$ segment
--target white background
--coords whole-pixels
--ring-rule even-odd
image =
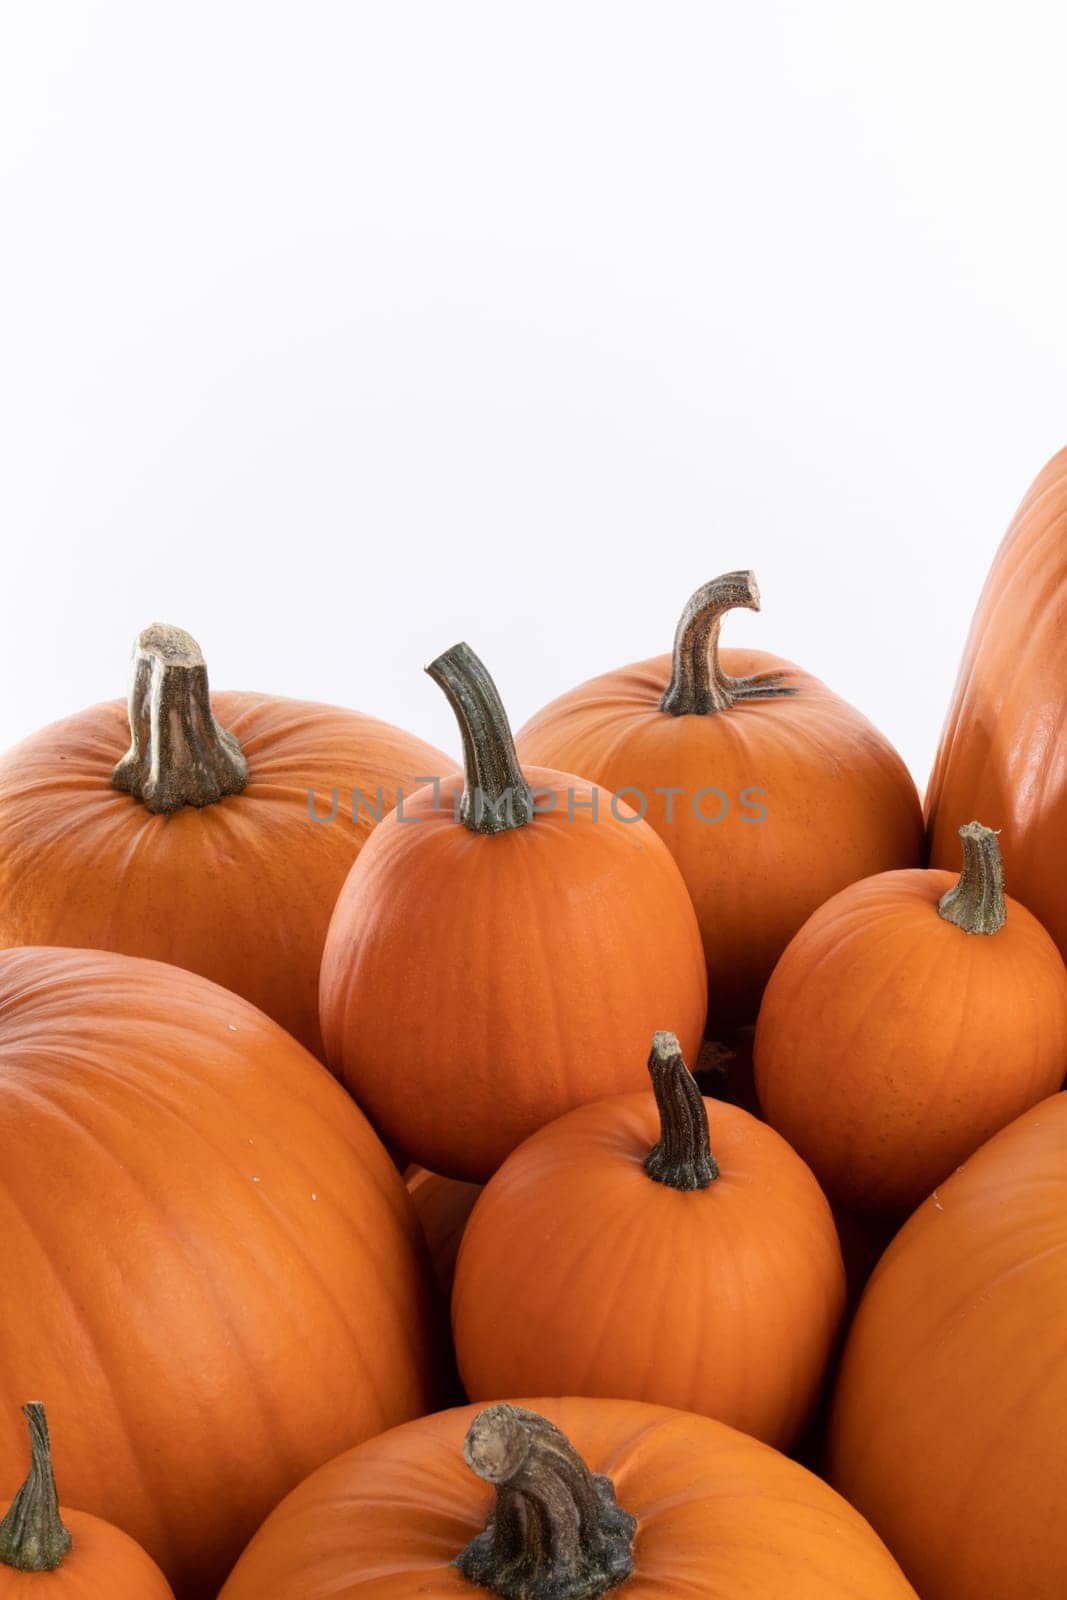
[[[798,660],[864,709],[894,740],[924,783],[973,606],[1002,529],[1038,467],[1067,438],[1067,39],[1059,5],[538,4],[52,4],[8,5],[0,38],[0,442],[1,743],[124,687],[130,639],[152,619],[183,624],[202,642],[216,687],[252,687],[360,706],[455,748],[450,716],[421,663],[465,635],[493,669],[516,722],[581,677],[667,648],[689,591],[721,569],[752,564],[763,588],[764,615],[731,620],[726,642],[751,642]]]

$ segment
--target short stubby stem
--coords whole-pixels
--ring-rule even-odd
[[[249,778],[247,762],[235,737],[218,725],[211,710],[206,665],[197,643],[183,629],[156,623],[139,635],[134,648],[129,704],[132,746],[112,771],[112,786],[135,796],[150,812],[168,814],[187,806],[202,808],[245,789]]]
[[[645,1159],[645,1171],[654,1181],[679,1190],[689,1191],[706,1188],[719,1177],[719,1168],[711,1152],[706,1107],[698,1085],[686,1066],[677,1037],[672,1032],[661,1031],[654,1034],[648,1066],[660,1119],[660,1139]]]
[[[0,1565],[26,1572],[46,1572],[56,1569],[71,1548],[72,1538],[61,1519],[51,1457],[49,1432],[44,1405],[39,1402],[30,1402],[21,1407],[29,1425],[31,1456],[29,1473],[0,1525]]]
[[[498,1404],[477,1413],[464,1442],[465,1461],[478,1476],[495,1487],[495,1502],[484,1530],[457,1556],[455,1564],[469,1581],[509,1600],[591,1600],[624,1581],[633,1571],[632,1549],[637,1519],[618,1505],[610,1478],[591,1472],[565,1435],[542,1415],[508,1404]]]
[[[1002,858],[996,831],[972,821],[960,828],[959,833],[963,846],[963,868],[958,882],[941,897],[937,908],[940,916],[970,934],[994,934],[1004,925],[1007,915]]]
[[[682,614],[675,634],[671,680],[661,699],[660,709],[672,715],[708,715],[725,711],[741,701],[788,696],[796,692],[795,688],[786,683],[782,673],[771,673],[735,678],[724,673],[719,659],[719,637],[723,616],[730,610],[740,608],[759,611],[761,597],[752,571],[738,571],[725,574],[700,587],[691,597]]]
[[[511,730],[499,693],[486,667],[468,644],[459,642],[425,667],[429,676],[442,688],[456,716],[462,739],[465,781],[460,807],[460,822],[474,833],[493,834],[513,830],[531,822],[535,814],[533,794],[519,762]]]

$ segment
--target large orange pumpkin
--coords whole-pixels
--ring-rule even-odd
[[[1060,889],[1067,871],[1067,749],[1063,736],[1067,689],[1067,452],[1066,448],[1052,458],[1029,489],[996,555],[975,613],[927,793],[927,819],[930,862],[940,868],[954,864],[957,829],[976,815],[997,829],[1011,891],[1044,923],[1067,958],[1067,902]]]
[[[1067,1521],[1062,1512],[1067,1460],[1067,1095],[1059,1094],[1027,1112],[978,1151],[921,1206],[896,1237],[868,1285],[846,1346],[832,1413],[829,1461],[834,1484],[875,1523],[925,1600],[1062,1600],[1067,1588]]]
[[[133,1540],[114,1526],[84,1512],[60,1507],[56,1491],[45,1408],[40,1402],[29,1402],[22,1408],[28,1420],[31,1444],[31,1462],[28,1476],[14,1500],[0,1511],[0,1600],[118,1600],[174,1600],[173,1592],[156,1564]]]
[[[608,796],[565,774],[520,768],[503,708],[485,668],[467,645],[457,645],[428,668],[455,708],[463,737],[466,776],[421,791],[376,829],[343,888],[328,932],[321,981],[322,1027],[329,1058],[384,1135],[417,1163],[449,1177],[483,1181],[524,1137],[572,1106],[640,1085],[648,1039],[662,1017],[670,1018],[694,1058],[705,1017],[706,983],[699,931],[682,877],[656,834],[625,808],[613,812]]]
[[[716,1025],[753,1022],[764,985],[787,942],[814,909],[847,883],[877,872],[919,863],[923,822],[914,785],[898,755],[868,721],[814,678],[788,662],[763,652],[718,649],[721,620],[732,607],[759,608],[758,590],[751,572],[732,572],[694,593],[679,621],[673,652],[592,679],[547,705],[521,729],[516,743],[522,760],[580,773],[640,808],[677,860],[696,907],[705,949]]]
[[[219,1600],[414,1600],[425,1596],[471,1600],[486,1592],[515,1600],[583,1600],[619,1586],[620,1600],[871,1600],[917,1600],[913,1591],[877,1537],[858,1514],[819,1479],[763,1444],[708,1419],[642,1403],[568,1398],[461,1408],[412,1422],[339,1457],[315,1473],[275,1510],[237,1564]]]
[[[40,731],[0,759],[0,946],[28,944],[101,948],[170,962],[202,974],[253,1001],[314,1051],[321,1052],[317,1000],[318,970],[329,917],[348,870],[379,817],[395,805],[398,788],[410,790],[455,768],[442,754],[404,732],[356,712],[255,693],[208,694],[206,667],[194,641],[181,630],[156,624],[137,639],[129,708],[118,702],[98,705]]]
[[[521,1391],[643,1399],[709,1415],[780,1447],[791,1443],[812,1410],[833,1347],[844,1303],[844,1266],[830,1209],[809,1170],[775,1132],[738,1107],[703,1100],[672,1034],[658,1033],[649,1059],[654,1091],[584,1105],[537,1133],[512,1154],[486,1186],[471,1215],[460,1248],[452,1301],[457,1362],[467,1395],[474,1401]]]
[[[207,1600],[268,1509],[313,1467],[346,1446],[426,1409],[432,1398],[426,1287],[416,1258],[417,1225],[400,1176],[351,1098],[303,1048],[247,1002],[184,970],[110,953],[25,948],[0,953],[0,1222],[5,1293],[0,1329],[0,1479],[14,1479],[25,1450],[14,1409],[26,1393],[45,1393],[55,1433],[57,1472],[69,1502],[121,1526],[156,1558],[182,1600]]]
[[[1053,940],[1025,907],[1005,896],[997,836],[974,822],[960,830],[965,854],[962,875],[917,869],[879,875],[846,888],[812,916],[787,948],[766,990],[756,1032],[755,1077],[763,1113],[808,1162],[832,1199],[855,1209],[903,1215],[912,1210],[977,1147],[1026,1108],[1059,1088],[1067,1072],[1067,970]]]

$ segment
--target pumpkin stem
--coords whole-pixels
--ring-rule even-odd
[[[995,934],[1004,924],[1007,916],[1001,853],[996,832],[975,821],[960,827],[959,833],[963,846],[963,868],[958,882],[941,897],[938,906],[940,916],[970,934]]]
[[[154,624],[139,634],[134,646],[129,703],[131,747],[112,771],[112,785],[141,801],[150,812],[170,814],[187,805],[203,807],[242,791],[248,782],[248,765],[235,736],[218,726],[210,708],[207,670],[201,651],[193,638],[181,629],[163,624]]]
[[[460,809],[460,820],[469,830],[489,835],[521,827],[533,820],[533,796],[519,762],[509,722],[498,692],[487,668],[467,643],[456,643],[424,669],[442,689],[451,704],[459,725],[463,747],[465,780]]]
[[[672,715],[707,715],[727,710],[742,700],[787,696],[797,690],[783,682],[783,673],[767,673],[737,678],[726,675],[719,661],[719,635],[723,616],[731,609],[739,608],[760,611],[760,595],[753,571],[736,571],[721,575],[694,592],[681,615],[675,634],[671,680],[660,701],[660,709]]]
[[[658,1031],[654,1034],[648,1065],[660,1118],[660,1139],[645,1158],[645,1171],[655,1181],[679,1190],[705,1189],[719,1177],[719,1168],[711,1152],[706,1108],[700,1089],[685,1063],[677,1037],[672,1032]]]
[[[510,1404],[497,1404],[480,1411],[471,1424],[464,1443],[464,1459],[475,1473],[496,1488],[495,1502],[485,1528],[456,1559],[455,1564],[469,1581],[510,1600],[590,1600],[625,1580],[632,1571],[632,1545],[637,1520],[617,1504],[611,1478],[591,1472],[563,1433],[543,1416]]]
[[[56,1569],[72,1546],[72,1538],[61,1519],[51,1457],[49,1433],[44,1404],[34,1401],[21,1407],[29,1426],[31,1457],[29,1473],[0,1524],[0,1565],[26,1572],[44,1572]]]

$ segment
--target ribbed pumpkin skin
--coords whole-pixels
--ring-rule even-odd
[[[106,949],[168,962],[201,974],[246,997],[321,1056],[317,993],[319,965],[329,917],[350,866],[375,825],[370,810],[381,784],[384,813],[396,803],[396,785],[412,790],[434,775],[454,773],[454,764],[433,748],[377,719],[333,707],[258,694],[225,692],[211,696],[214,715],[239,740],[249,763],[250,781],[244,792],[203,808],[186,807],[169,816],[155,814],[110,784],[112,770],[131,742],[125,702],[98,705],[38,732],[0,758],[0,947],[25,944]],[[309,813],[308,790],[315,791],[318,815],[329,817],[334,787],[338,790],[338,815],[332,822],[316,824]],[[367,797],[352,822],[352,788]]]
[[[1067,448],[1053,457],[1030,487],[999,548],[976,609],[927,792],[927,827],[931,865],[951,868],[956,858],[956,830],[975,816],[997,830],[1010,890],[1044,923],[1067,958],[1067,906],[1061,889],[1067,869],[1067,742],[1063,736],[1067,704]]]
[[[484,1401],[518,1391],[628,1398],[700,1412],[781,1447],[792,1442],[812,1409],[832,1351],[844,1304],[845,1273],[831,1211],[811,1173],[774,1131],[733,1105],[707,1102],[710,1138],[721,1175],[705,1190],[682,1192],[649,1179],[642,1164],[659,1136],[659,1118],[651,1092],[606,1100],[574,1110],[524,1143],[489,1182],[473,1211],[460,1247],[452,1303],[457,1360],[468,1398]]]
[[[421,1167],[411,1166],[403,1175],[425,1238],[438,1287],[446,1297],[450,1294],[459,1245],[471,1211],[481,1191],[482,1186],[442,1177]]]
[[[558,792],[560,803],[525,826],[491,836],[473,833],[452,817],[461,780],[441,784],[439,806],[428,787],[377,827],[341,892],[327,938],[321,978],[321,1018],[328,1057],[385,1137],[431,1171],[470,1181],[483,1181],[524,1137],[576,1104],[643,1085],[650,1034],[658,1027],[671,1027],[695,1061],[705,1021],[706,983],[699,931],[683,881],[663,845],[646,825],[612,819],[608,796],[600,793],[598,820],[581,808],[592,792],[575,777],[527,768],[528,782]],[[574,792],[573,817],[567,815],[567,790]]]
[[[1060,1087],[1067,1072],[1067,970],[1052,939],[1025,907],[1009,897],[1006,923],[994,935],[970,934],[937,915],[938,900],[959,879],[956,872],[911,870],[880,875],[848,887],[814,914],[787,948],[766,990],[756,1032],[755,1079],[764,1115],[808,1162],[832,1200],[860,1209],[901,1215],[913,1209],[975,1149],[1016,1116]]]
[[[782,950],[810,913],[845,884],[880,871],[919,864],[922,837],[921,809],[914,785],[897,753],[869,722],[813,677],[774,655],[750,650],[722,650],[722,666],[731,677],[782,670],[794,695],[742,702],[714,715],[673,716],[658,709],[671,672],[671,656],[661,656],[593,679],[552,702],[528,721],[516,739],[520,758],[578,773],[612,791],[634,786],[647,797],[647,819],[676,858],[697,910],[709,973],[714,1017],[728,1024],[753,1022],[764,986]],[[720,822],[701,821],[692,808],[699,790],[722,790],[729,806]],[[713,819],[723,806],[715,791],[696,802],[704,815]],[[671,785],[683,792],[672,797],[658,791]],[[761,790],[742,803],[742,791]]]
[[[638,1518],[634,1572],[617,1591],[628,1600],[812,1600],[917,1600],[881,1542],[851,1507],[812,1474],[758,1442],[710,1420],[640,1403],[573,1399],[520,1401],[558,1424],[593,1470],[611,1475],[619,1503]],[[449,1564],[486,1521],[492,1494],[463,1464],[462,1439],[479,1408],[472,1405],[421,1419],[341,1456],[314,1474],[273,1513],[240,1560],[219,1600],[354,1600],[356,1594],[376,1600],[485,1596]]]
[[[45,1395],[63,1498],[122,1527],[156,1558],[182,1600],[210,1600],[246,1539],[278,1499],[323,1459],[431,1405],[427,1292],[416,1258],[416,1223],[403,1183],[357,1106],[303,1048],[248,1003],[181,969],[101,952],[22,949],[0,953],[0,1217],[6,1292],[0,1334],[0,1482],[18,1482],[25,1469],[25,1436],[17,1406],[26,1394]]]
[[[846,1346],[833,1408],[830,1447],[831,1481],[878,1527],[925,1600],[1062,1600],[1067,1572],[1067,1523],[1062,1512],[1067,1456],[1067,1096],[1059,1094],[1032,1109],[985,1145],[914,1214],[889,1248],[866,1290]]]
[[[174,1600],[173,1592],[157,1565],[132,1539],[115,1527],[91,1515],[63,1508],[61,1512],[63,1522],[72,1536],[73,1544],[59,1567],[48,1573],[21,1572],[0,1563],[0,1600]],[[6,1513],[9,1503],[0,1503],[0,1518]]]

